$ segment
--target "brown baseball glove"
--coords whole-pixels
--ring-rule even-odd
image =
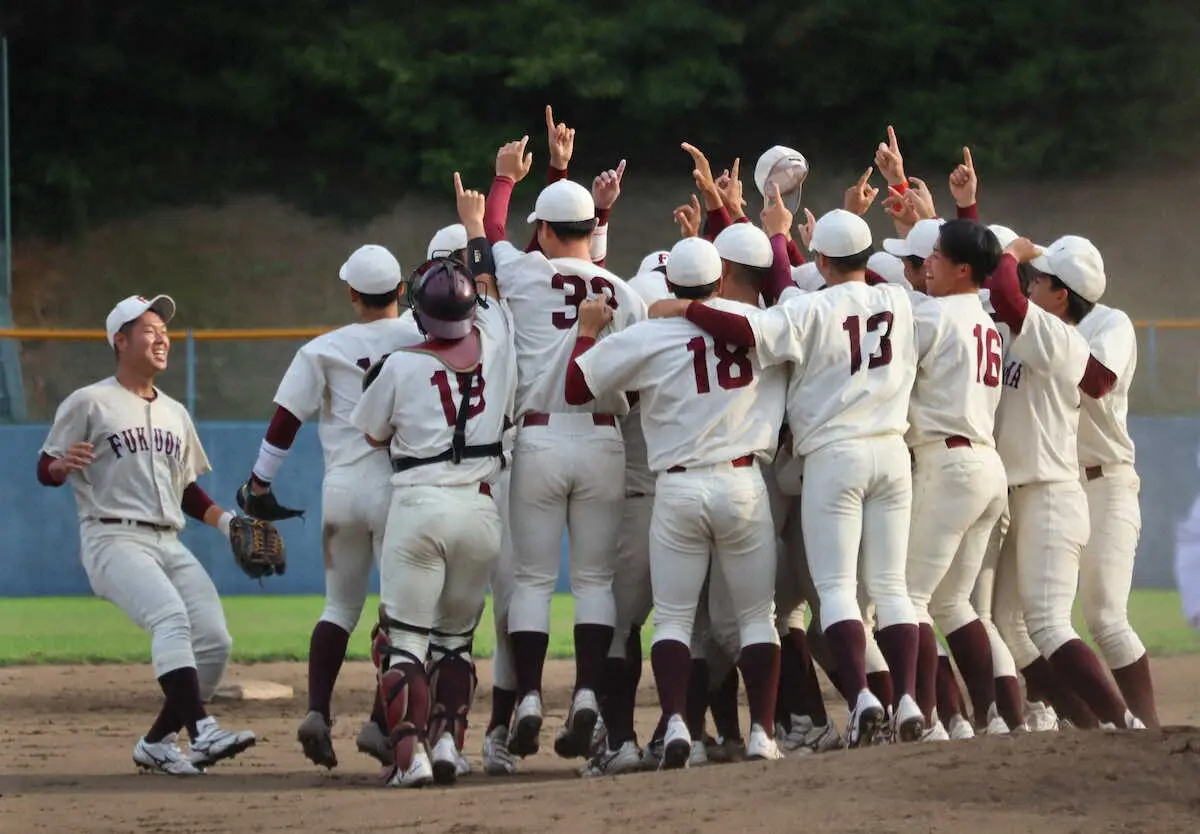
[[[243,516],[236,516],[230,521],[229,538],[235,562],[250,578],[255,579],[284,574],[286,569],[286,553],[283,538],[277,529],[271,522]]]

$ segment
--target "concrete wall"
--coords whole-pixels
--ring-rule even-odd
[[[69,488],[50,489],[39,486],[35,477],[36,458],[47,429],[43,424],[0,427],[0,574],[0,597],[90,594],[90,587],[78,560],[79,544],[74,502]],[[1143,528],[1135,572],[1136,587],[1173,588],[1174,533],[1200,488],[1197,453],[1200,442],[1200,417],[1182,418],[1133,418],[1131,429],[1138,448]],[[310,510],[306,521],[292,520],[280,524],[289,547],[290,567],[286,576],[269,579],[262,588],[234,567],[227,544],[214,530],[192,522],[183,538],[213,576],[222,594],[281,594],[322,593],[323,585],[319,514],[322,459],[314,428],[306,426],[300,433],[277,488],[282,503]],[[254,458],[265,426],[261,423],[201,422],[198,429],[215,471],[200,482],[221,505],[235,507],[234,494]],[[560,575],[559,590],[567,590],[565,571]]]

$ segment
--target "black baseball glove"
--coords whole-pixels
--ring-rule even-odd
[[[271,490],[258,496],[252,492],[250,479],[238,489],[236,500],[239,507],[245,514],[255,519],[273,522],[298,517],[303,517],[305,511],[288,508],[279,504]]]
[[[235,562],[246,575],[255,580],[274,575],[283,575],[286,570],[286,552],[282,536],[271,522],[243,516],[234,516],[230,523],[229,538]]]

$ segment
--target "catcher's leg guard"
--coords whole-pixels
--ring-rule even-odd
[[[387,629],[411,630],[420,633],[419,629],[386,617],[381,611],[381,623],[374,628],[372,634],[372,658],[377,667],[380,693],[396,771],[405,772],[411,767],[414,757],[425,745],[430,709],[430,687],[423,660],[406,650],[392,646],[387,636]]]
[[[466,638],[466,642],[455,647],[450,647],[433,643],[430,648],[431,660],[428,668],[432,705],[428,738],[433,741],[440,739],[443,734],[449,732],[459,750],[463,749],[468,721],[468,715],[477,683],[476,671],[471,656],[471,634],[449,635],[434,632],[434,638],[449,642],[446,638]]]

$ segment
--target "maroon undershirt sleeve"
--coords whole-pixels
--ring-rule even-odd
[[[202,521],[208,509],[216,504],[197,483],[193,482],[186,487],[182,494],[181,507],[184,513],[190,517]]]
[[[996,313],[997,318],[1009,326],[1014,334],[1019,333],[1028,309],[1029,301],[1021,292],[1016,260],[1011,254],[1006,254],[1001,257],[998,267],[986,281],[984,286],[989,289],[989,299]]]
[[[865,282],[871,286],[875,286],[887,283],[884,278],[873,270],[867,269],[865,275]]]
[[[731,220],[728,212],[723,204],[720,208],[708,210],[706,216],[706,221],[704,227],[703,237],[711,242],[715,239],[718,234],[731,224]]]
[[[565,380],[564,393],[566,401],[570,405],[578,406],[586,404],[594,399],[594,395],[588,385],[585,377],[576,360],[582,354],[595,344],[595,339],[590,337],[578,336],[569,362]]]
[[[772,263],[764,282],[762,293],[766,306],[772,306],[777,303],[783,291],[795,285],[791,278],[790,263],[787,246],[788,242],[784,234],[775,234],[770,239],[773,255]]]
[[[753,331],[746,317],[716,309],[699,302],[688,305],[686,318],[717,339],[735,345],[751,347],[755,344]]]
[[[977,202],[965,207],[956,206],[956,216],[960,219],[970,219],[978,222],[980,219]]]
[[[279,449],[290,449],[301,426],[301,421],[285,408],[278,406],[267,429],[264,440]]]
[[[515,183],[512,179],[502,176],[495,176],[485,202],[484,224],[485,234],[489,242],[493,244],[506,239],[507,235],[506,228],[509,205]]]
[[[51,472],[50,466],[56,459],[42,451],[37,464],[37,479],[43,486],[56,487],[62,486],[65,481],[57,480]]]
[[[787,252],[789,260],[791,266],[796,267],[800,266],[806,263],[804,256],[795,240],[790,238],[787,242]]]
[[[1112,391],[1116,384],[1118,376],[1093,356],[1089,356],[1084,375],[1078,386],[1082,392],[1095,399],[1100,399]]]

